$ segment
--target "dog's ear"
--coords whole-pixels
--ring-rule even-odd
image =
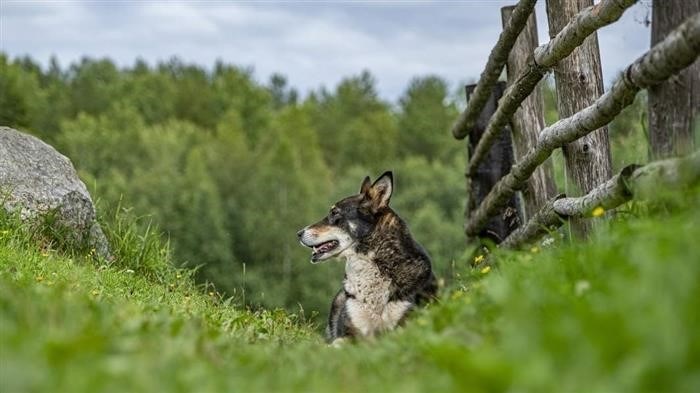
[[[371,203],[372,210],[375,212],[389,205],[390,200],[393,190],[393,175],[391,171],[387,171],[376,180],[369,189],[367,195]]]
[[[366,176],[363,181],[361,185],[360,192],[360,194],[368,195],[369,191],[371,187],[371,181],[369,176]]]

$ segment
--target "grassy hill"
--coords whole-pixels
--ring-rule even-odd
[[[118,222],[107,228],[116,252],[114,261],[97,261],[89,254],[69,254],[59,251],[40,231],[28,229],[9,216],[0,218],[0,392],[93,392],[102,391],[261,392],[294,391],[306,392],[427,391],[494,392],[683,392],[700,391],[700,213],[696,208],[700,193],[694,192],[677,201],[630,206],[610,224],[601,224],[594,238],[586,243],[558,244],[517,253],[497,253],[491,269],[469,269],[463,260],[458,281],[442,292],[442,301],[414,314],[405,327],[370,342],[362,342],[337,349],[324,345],[318,328],[300,316],[272,310],[245,310],[204,287],[194,286],[191,272],[168,267],[168,253],[150,233],[135,233],[130,225]]]

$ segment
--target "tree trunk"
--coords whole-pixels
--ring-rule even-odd
[[[467,185],[468,195],[465,218],[468,219],[473,211],[477,208],[496,183],[509,172],[514,162],[510,132],[504,130],[489,150],[488,154],[477,168],[476,173],[472,176],[467,176]],[[504,239],[519,225],[520,219],[518,200],[515,196],[511,196],[505,207],[503,215],[491,217],[483,228],[475,235],[483,245],[486,240],[498,244]],[[494,87],[476,122],[475,126],[470,130],[467,148],[470,156],[484,132],[489,119],[496,109],[498,101],[502,95],[505,88],[505,82],[498,82]],[[468,101],[476,86],[476,85],[468,85],[465,90]]]
[[[558,103],[559,118],[569,117],[593,103],[604,92],[597,33],[594,33],[584,40],[583,44],[572,52],[570,56],[560,61],[554,70]],[[566,190],[569,195],[580,195],[588,193],[599,184],[609,179],[612,175],[610,152],[607,127],[603,127],[564,146],[563,151],[565,157],[567,176],[573,180],[575,190]],[[593,5],[593,0],[547,0],[546,4],[550,30],[550,37],[554,37],[573,18],[584,8]],[[572,229],[579,236],[586,237],[590,231],[591,223],[577,219],[572,222]]]
[[[521,161],[525,154],[536,146],[539,133],[545,126],[543,107],[543,98],[540,86],[538,85],[515,112],[511,120],[511,124],[514,156],[516,162]],[[522,190],[524,205],[524,220],[528,219],[536,212],[554,195],[556,191],[551,160],[547,160],[532,175]],[[528,68],[529,58],[538,44],[537,24],[534,11],[530,16],[525,27],[517,39],[508,57],[507,68],[508,86],[512,86],[516,81],[518,76]],[[503,26],[507,25],[515,6],[501,8]]]
[[[652,159],[656,159],[687,154],[694,150],[693,120],[698,113],[700,105],[700,61],[696,61],[693,65],[677,75],[660,84],[649,89],[648,95],[649,113],[649,131],[650,153]],[[651,39],[652,46],[664,39],[668,33],[679,25],[687,18],[696,13],[700,12],[700,0],[654,0],[652,12]]]

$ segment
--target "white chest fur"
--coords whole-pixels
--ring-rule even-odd
[[[348,315],[353,326],[364,336],[371,336],[379,332],[395,328],[413,304],[406,301],[389,301],[392,282],[387,277],[383,276],[373,261],[373,255],[364,255],[353,253],[346,256],[346,277],[344,283],[345,290],[355,298],[348,299],[346,305]]]

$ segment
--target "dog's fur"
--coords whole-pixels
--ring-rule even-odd
[[[436,295],[437,287],[430,260],[426,252],[412,237],[405,222],[388,206],[393,190],[393,177],[391,172],[386,172],[373,183],[366,177],[361,186],[360,193],[341,200],[331,207],[329,214],[320,221],[301,230],[297,234],[302,244],[313,249],[311,261],[315,263],[335,257],[344,258],[346,262],[345,275],[342,288],[332,302],[326,333],[329,342],[356,337],[370,337],[384,331],[393,329],[401,323],[412,308]]]

